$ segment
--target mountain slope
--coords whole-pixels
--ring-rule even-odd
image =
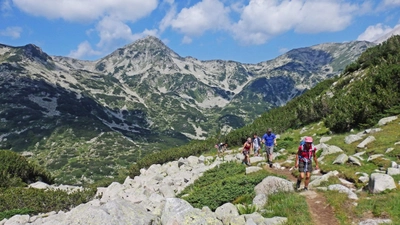
[[[147,37],[117,50],[109,55],[96,61],[85,61],[56,56],[49,56],[36,46],[30,45],[15,47],[0,45],[0,91],[2,106],[0,113],[1,125],[0,148],[9,149],[29,155],[54,172],[59,182],[67,183],[82,182],[91,182],[106,175],[113,177],[122,169],[151,152],[187,143],[191,139],[203,139],[221,130],[227,131],[244,126],[266,111],[282,105],[325,79],[338,75],[344,67],[369,47],[375,45],[367,42],[331,43],[293,50],[275,59],[255,64],[243,64],[238,62],[218,60],[201,61],[191,57],[181,57],[166,46],[158,38]]]

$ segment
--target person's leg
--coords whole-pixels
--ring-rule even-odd
[[[298,176],[296,185],[296,189],[299,189],[300,187],[301,182],[304,178],[305,174],[304,172],[300,172],[299,176]]]
[[[273,158],[273,152],[274,148],[275,147],[271,146],[269,148],[269,159],[272,164]]]
[[[304,189],[307,190],[308,190],[308,185],[310,181],[311,172],[310,174],[310,172],[306,172],[305,185]]]
[[[271,155],[272,155],[271,149],[272,151],[271,146],[266,146],[266,153],[267,163],[269,164],[273,163],[272,162],[271,158],[272,159]]]

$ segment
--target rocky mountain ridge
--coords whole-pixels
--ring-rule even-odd
[[[49,56],[38,47],[33,45],[18,47],[0,45],[0,89],[2,109],[0,113],[1,125],[0,148],[9,149],[29,155],[52,170],[66,183],[75,182],[93,182],[93,174],[116,176],[118,171],[148,152],[185,143],[191,139],[202,139],[219,132],[225,132],[242,126],[268,110],[282,105],[324,79],[339,75],[345,66],[373,44],[368,42],[330,43],[292,50],[275,59],[255,64],[244,64],[232,61],[215,60],[201,61],[191,57],[181,57],[156,38],[147,37],[117,50],[104,58],[94,61],[85,61],[57,56]],[[67,175],[61,175],[63,170],[73,170]]]

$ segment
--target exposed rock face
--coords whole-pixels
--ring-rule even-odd
[[[190,157],[161,165],[157,164],[141,170],[141,175],[132,179],[127,177],[123,184],[114,182],[106,188],[98,188],[97,196],[102,197],[80,205],[67,212],[52,212],[36,216],[17,215],[7,220],[0,221],[0,225],[20,224],[35,225],[44,224],[48,225],[53,224],[67,225],[72,224],[87,224],[91,225],[106,224],[114,224],[161,225],[180,224],[184,225],[195,224],[245,224],[253,221],[257,224],[271,224],[276,225],[285,223],[287,219],[282,217],[266,218],[257,213],[250,215],[240,215],[235,205],[227,203],[219,207],[213,213],[207,206],[200,209],[195,208],[183,199],[176,198],[176,194],[195,181],[205,171],[223,163],[222,159],[218,159],[210,164],[204,164],[204,161],[211,161],[212,157],[200,157],[190,156]],[[262,185],[272,182],[272,186],[269,193],[275,193],[281,191],[294,191],[291,182],[281,178],[268,176]],[[39,183],[31,186],[41,188],[55,188]],[[263,205],[266,201],[266,197],[258,202]],[[238,159],[231,156],[231,160],[240,163]]]

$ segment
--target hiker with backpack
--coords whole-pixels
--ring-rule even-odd
[[[254,135],[253,142],[253,148],[254,154],[255,156],[259,156],[259,152],[261,147],[261,138],[257,136],[256,132]]]
[[[303,143],[303,141],[301,142],[296,155],[295,168],[299,168],[299,172],[300,172],[298,179],[297,177],[296,189],[300,188],[301,181],[305,178],[304,185],[304,190],[308,190],[308,185],[310,181],[310,178],[312,170],[312,157],[314,160],[316,169],[318,169],[318,161],[316,155],[317,148],[313,145],[313,141],[312,137],[305,137]]]
[[[218,156],[223,155],[223,154],[227,149],[228,144],[226,143],[218,143],[220,144],[216,144],[215,147],[216,149],[217,147],[217,152]]]
[[[247,140],[244,144],[242,149],[242,153],[244,156],[243,163],[247,165],[248,166],[250,166],[250,158],[249,153],[250,155],[250,149],[253,147],[252,140],[249,136],[249,138],[247,138]]]
[[[273,153],[274,148],[277,144],[276,139],[276,135],[273,133],[271,128],[268,128],[266,133],[264,134],[262,138],[262,142],[264,143],[265,147],[266,156],[266,160],[269,165],[269,167],[272,167]]]

